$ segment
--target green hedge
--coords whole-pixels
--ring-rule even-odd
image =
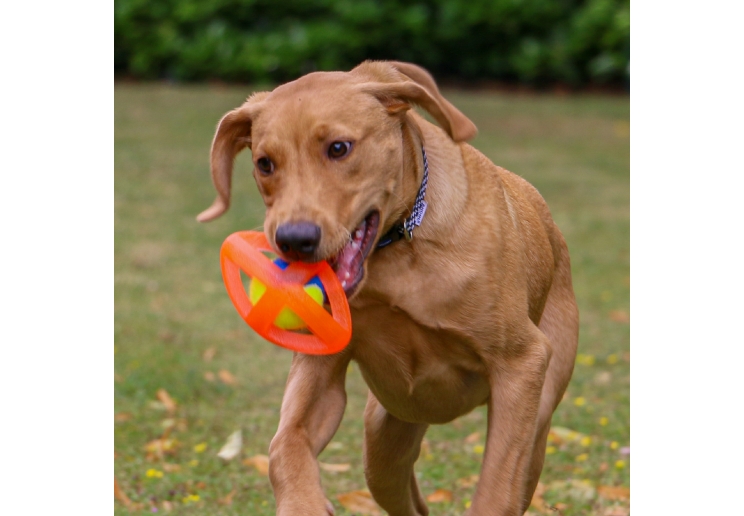
[[[398,59],[422,64],[439,78],[492,79],[542,84],[557,82],[579,85],[590,83],[628,84],[629,78],[629,0],[423,0],[417,2],[394,0],[115,0],[115,73],[142,78],[168,78],[177,80],[284,81],[314,70],[347,70],[366,59]]]

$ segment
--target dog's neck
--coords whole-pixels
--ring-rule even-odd
[[[428,184],[428,178],[429,174],[427,157],[425,149],[422,146],[422,157],[423,177],[412,208],[408,217],[394,225],[382,236],[377,245],[378,248],[382,248],[402,239],[410,242],[413,238],[413,230],[420,225],[426,212],[427,204],[425,197]]]
[[[455,178],[451,176],[463,170],[462,157],[459,145],[451,140],[440,128],[432,124],[413,112],[409,116],[403,132],[404,148],[404,166],[399,190],[394,197],[403,201],[391,219],[396,221],[387,227],[378,247],[385,247],[399,240],[412,241],[406,237],[405,221],[414,221],[418,204],[419,213],[425,209],[420,205],[425,199],[426,205],[425,216],[410,228],[421,225],[416,231],[416,240],[441,238],[442,232],[449,232],[457,223],[458,214],[464,209],[468,193],[468,178]],[[422,188],[426,174],[427,186]],[[426,155],[426,167],[424,160]]]

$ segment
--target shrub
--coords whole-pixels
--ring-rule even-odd
[[[179,80],[218,79],[249,82],[286,80],[314,70],[349,69],[365,59],[397,59],[419,63],[439,77],[510,80],[538,84],[558,81],[579,86],[590,82],[625,83],[629,80],[629,0],[423,0],[416,2],[400,0],[136,0],[115,0],[115,72],[141,78],[169,78]]]

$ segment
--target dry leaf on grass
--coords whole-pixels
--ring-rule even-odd
[[[162,403],[168,413],[172,415],[176,412],[177,406],[176,402],[173,400],[166,390],[162,388],[158,390],[156,395],[158,400]]]
[[[234,386],[238,383],[236,378],[228,371],[223,369],[218,372],[218,376],[221,381],[227,385]]]
[[[255,467],[259,474],[266,476],[268,475],[269,467],[269,460],[268,456],[264,455],[256,455],[246,459],[243,462],[244,465],[251,466]]]
[[[184,432],[188,429],[188,427],[186,419],[167,418],[161,421],[161,426],[164,428],[165,432],[169,432],[173,430]]]
[[[115,499],[119,500],[122,503],[128,508],[132,506],[132,501],[128,497],[121,489],[118,484],[116,477],[115,480]]]
[[[576,479],[568,481],[556,481],[552,482],[546,486],[546,491],[555,491],[560,492],[563,498],[579,501],[589,501],[595,498],[597,492],[589,480],[581,480]],[[559,503],[554,505],[558,507]]]
[[[215,347],[208,347],[203,353],[202,357],[205,362],[211,362],[215,355],[216,355],[216,351],[217,351]]]
[[[173,503],[169,501],[163,501],[161,505],[164,511],[167,512],[171,512],[173,509]]]
[[[630,489],[626,487],[620,486],[599,486],[597,489],[599,496],[607,500],[630,500]]]
[[[381,511],[378,505],[373,500],[369,491],[363,490],[359,490],[341,494],[336,497],[343,506],[349,511],[356,514],[367,515],[382,515]]]
[[[596,385],[609,385],[612,379],[612,374],[608,371],[600,371],[595,375],[593,380]]]
[[[452,491],[444,489],[439,489],[427,496],[426,500],[431,503],[435,503],[450,502],[452,501],[453,495]]]
[[[458,486],[464,488],[468,488],[476,485],[479,479],[479,474],[474,474],[467,477],[458,479],[456,482]]]
[[[429,441],[425,438],[424,438],[421,443],[421,448],[420,455],[425,456],[429,454],[431,454],[431,449]]]
[[[165,472],[177,472],[181,470],[181,466],[178,464],[168,463],[164,463],[163,462],[162,467]]]
[[[464,443],[469,444],[474,444],[480,440],[481,436],[480,432],[476,431],[469,435],[464,439]]]
[[[630,321],[629,315],[626,311],[620,310],[614,310],[609,313],[609,317],[612,321],[622,323],[629,323]]]
[[[206,381],[213,382],[215,381],[215,376],[213,372],[209,371],[208,371],[204,373],[204,378]]]
[[[242,448],[242,430],[237,430],[228,437],[226,442],[217,454],[217,456],[227,461],[231,460],[239,454]]]
[[[610,507],[606,508],[602,514],[602,516],[629,516],[630,512],[629,513],[629,508],[620,506]]]
[[[536,489],[531,500],[530,507],[540,513],[547,513],[552,512],[550,508],[543,498],[546,489],[544,483],[538,482]]]
[[[162,460],[165,455],[174,455],[179,445],[177,440],[163,436],[164,437],[148,442],[145,447],[147,460],[153,461],[156,460]]]
[[[572,442],[581,440],[585,435],[573,430],[563,427],[555,426],[550,429],[548,437],[548,441],[557,444],[561,444],[565,442]]]
[[[115,414],[115,422],[119,423],[128,421],[132,419],[132,413],[122,412],[121,413]]]
[[[328,463],[324,463],[319,461],[319,465],[320,469],[324,470],[324,471],[333,473],[344,472],[351,470],[351,465],[347,463],[335,464]]]
[[[217,502],[219,505],[223,505],[228,506],[232,505],[233,498],[236,493],[236,489],[233,489],[233,490],[223,497],[218,499]]]

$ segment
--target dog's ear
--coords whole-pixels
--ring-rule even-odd
[[[212,205],[197,216],[197,221],[205,222],[215,219],[229,209],[231,188],[231,183],[234,160],[238,153],[251,145],[251,126],[263,99],[267,96],[269,92],[259,92],[249,97],[243,105],[225,114],[218,124],[211,148],[210,163],[212,180],[218,195]]]
[[[411,104],[419,105],[434,117],[440,125],[449,135],[456,142],[469,140],[477,134],[477,128],[469,119],[442,96],[433,78],[425,69],[413,64],[393,61],[386,62],[365,62],[354,71],[366,72],[381,81],[362,84],[362,89],[378,98],[388,109],[392,114],[407,110]],[[395,78],[402,78],[402,81]]]

